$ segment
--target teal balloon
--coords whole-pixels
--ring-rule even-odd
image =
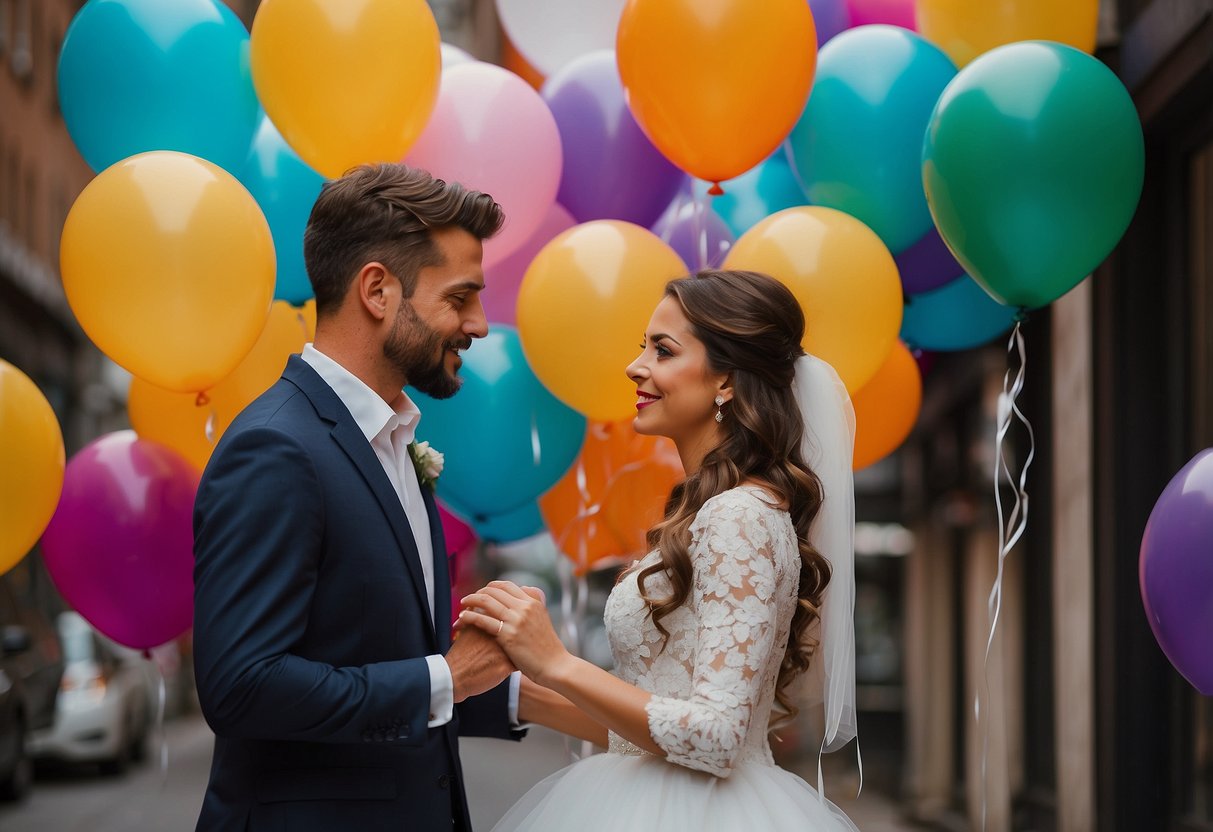
[[[277,259],[275,298],[299,305],[315,296],[306,270],[303,252],[303,237],[312,207],[325,181],[324,177],[311,168],[288,146],[270,120],[264,115],[245,164],[238,177],[260,206],[270,226]]]
[[[586,418],[557,400],[537,379],[527,363],[515,328],[496,325],[484,339],[476,340],[463,354],[462,389],[449,399],[436,400],[410,388],[408,393],[423,413],[416,436],[445,454],[445,466],[436,484],[438,495],[461,515],[476,522],[526,506],[555,484],[577,457],[585,436]]]
[[[67,28],[59,58],[57,79],[60,108],[70,135],[87,163],[98,172],[131,155],[150,150],[173,150],[199,156],[237,174],[245,159],[258,122],[258,104],[251,77],[248,30],[230,9],[216,0],[88,0]]]
[[[694,184],[695,196],[708,199],[712,208],[725,222],[737,238],[766,217],[783,209],[809,204],[782,149],[747,172],[733,179],[720,183],[725,194],[706,198],[708,184],[697,179]]]
[[[533,502],[505,513],[482,519],[472,519],[472,525],[479,537],[484,541],[496,543],[509,543],[526,539],[544,531],[545,525],[537,502]]]
[[[868,25],[842,32],[821,49],[810,99],[788,139],[789,156],[811,203],[850,213],[874,230],[893,253],[910,247],[933,227],[922,184],[921,165],[922,143],[933,109],[942,91],[957,74],[956,67],[944,52],[917,34],[896,26]]]
[[[985,344],[1005,333],[1012,327],[1019,311],[996,302],[975,282],[966,275],[952,281],[937,289],[907,297],[899,338],[912,348],[939,351],[954,351],[967,349]]]
[[[986,53],[961,70],[939,99],[924,142],[921,172],[930,207],[941,236],[968,273],[999,302],[1024,309],[1044,306],[1069,291],[1104,260],[1124,233],[1136,209],[1143,183],[1144,145],[1141,127],[1131,98],[1117,77],[1102,63],[1075,48],[1051,42],[1033,41],[1009,44]]]

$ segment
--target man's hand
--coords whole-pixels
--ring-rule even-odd
[[[494,639],[474,628],[465,628],[459,635],[445,657],[452,676],[454,701],[458,703],[469,697],[488,691],[505,679],[515,668],[503,650]]]

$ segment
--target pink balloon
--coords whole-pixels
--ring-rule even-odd
[[[453,557],[465,549],[477,540],[477,536],[471,526],[450,512],[451,511],[439,501],[438,508],[448,555]],[[451,582],[455,582],[457,578],[452,569]]]
[[[427,127],[404,161],[427,170],[436,176],[491,194],[507,215],[502,231],[484,245],[484,266],[498,263],[525,243],[542,222],[556,198],[563,160],[560,136],[554,117],[538,93],[517,75],[485,62],[459,64],[443,72],[437,103]]]
[[[917,32],[914,8],[914,0],[848,0],[848,4],[852,27],[873,24],[885,24],[898,26]]]
[[[542,248],[560,233],[574,226],[577,221],[559,203],[553,203],[537,230],[515,251],[499,262],[485,269],[485,289],[481,296],[487,319],[491,322],[516,325],[516,303],[519,287],[529,265]]]
[[[65,600],[107,637],[132,648],[147,649],[170,641],[191,628],[193,612],[193,554],[192,509],[200,475],[187,461],[166,447],[138,438],[132,430],[104,435],[78,452],[67,464],[61,501],[42,539],[43,556],[50,576]]]

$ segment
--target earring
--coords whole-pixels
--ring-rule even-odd
[[[720,408],[722,407],[725,402],[723,396],[717,395],[714,400],[714,402],[718,408],[714,419],[719,423],[723,422],[723,415]]]

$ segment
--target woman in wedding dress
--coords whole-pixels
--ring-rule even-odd
[[[856,827],[807,782],[773,764],[767,733],[805,701],[825,701],[827,750],[854,737],[853,568],[853,488],[849,477],[854,420],[845,390],[828,364],[803,354],[804,315],[790,291],[773,279],[756,273],[715,271],[671,281],[652,316],[639,357],[626,369],[637,388],[636,432],[672,438],[688,475],[669,498],[665,519],[649,532],[650,553],[620,577],[604,613],[616,669],[611,674],[573,655],[561,644],[542,603],[510,582],[496,582],[464,599],[459,627],[475,626],[496,638],[523,674],[519,716],[609,748],[543,779],[506,814],[495,830],[650,830],[830,832]]]

